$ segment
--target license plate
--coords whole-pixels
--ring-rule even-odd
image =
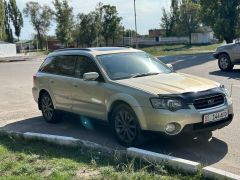
[[[203,120],[204,125],[206,123],[214,122],[224,119],[228,117],[228,111],[227,109],[223,111],[210,114],[204,115]]]

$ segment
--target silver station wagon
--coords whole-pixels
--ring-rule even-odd
[[[33,96],[46,121],[53,124],[59,120],[62,112],[68,112],[105,121],[109,123],[111,128],[117,139],[122,145],[129,146],[136,145],[140,143],[144,137],[145,132],[159,132],[169,136],[173,136],[186,133],[191,134],[199,133],[205,134],[229,125],[233,118],[233,112],[232,101],[226,89],[218,83],[210,80],[190,75],[175,72],[170,65],[166,65],[156,58],[142,51],[129,48],[108,47],[108,48],[66,49],[58,50],[49,54],[34,77]]]

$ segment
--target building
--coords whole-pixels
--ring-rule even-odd
[[[33,44],[33,41],[31,40],[23,40],[16,42],[17,51],[18,53],[22,52],[31,51],[35,48]]]
[[[7,57],[16,56],[16,44],[8,43],[9,42],[0,41],[0,57]]]
[[[166,35],[166,30],[164,29],[150,29],[149,32],[149,37],[152,38],[156,38],[165,37]]]

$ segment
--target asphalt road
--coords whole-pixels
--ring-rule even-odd
[[[166,63],[173,63],[175,70],[208,78],[219,82],[225,85],[230,90],[233,84],[232,95],[235,106],[234,107],[235,116],[233,121],[229,126],[217,131],[213,132],[213,138],[207,141],[182,137],[174,139],[167,139],[161,136],[157,136],[151,139],[140,148],[163,153],[200,162],[207,165],[211,165],[220,169],[235,173],[240,175],[240,119],[240,108],[239,104],[240,90],[239,82],[240,78],[240,66],[236,67],[232,72],[220,72],[217,66],[217,61],[209,54],[203,54],[201,55],[175,56],[164,57],[160,58]],[[83,117],[64,115],[62,122],[58,124],[48,124],[44,122],[38,109],[36,104],[33,100],[31,92],[32,84],[32,77],[42,62],[36,59],[32,61],[4,63],[0,63],[0,128],[10,130],[21,132],[35,132],[58,135],[70,136],[91,141],[117,149],[124,148],[117,144],[111,134],[108,126]]]

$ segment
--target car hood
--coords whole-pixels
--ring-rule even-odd
[[[117,82],[123,85],[132,87],[149,93],[158,95],[159,94],[180,94],[188,92],[195,92],[202,91],[218,87],[220,84],[210,80],[203,78],[191,75],[189,75],[181,73],[171,73],[167,74],[162,74],[150,76],[135,78],[119,80]]]

